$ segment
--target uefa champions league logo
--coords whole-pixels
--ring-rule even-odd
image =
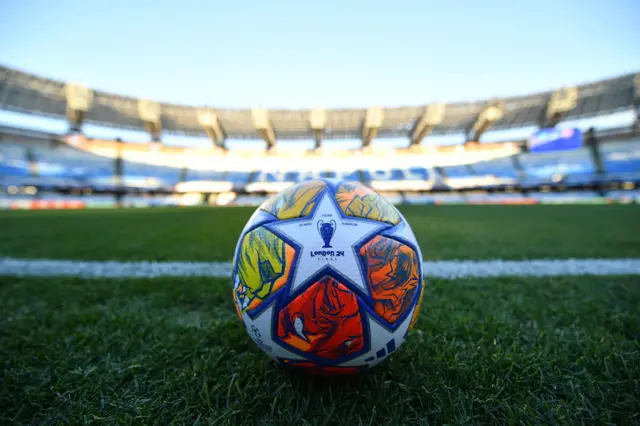
[[[325,222],[322,220],[317,221],[317,228],[320,235],[324,242],[323,248],[333,248],[330,244],[336,230],[336,224],[335,220],[330,220],[329,222]]]
[[[328,249],[332,249],[331,241],[336,231],[337,225],[335,220],[332,219],[328,221],[320,220],[317,223],[317,230],[324,243],[321,250],[311,250],[310,253],[311,257],[315,257],[319,260],[335,260],[339,257],[344,257],[344,250],[325,250]]]

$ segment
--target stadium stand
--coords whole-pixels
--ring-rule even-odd
[[[607,178],[612,180],[637,179],[637,176],[640,171],[640,137],[628,141],[606,144],[601,147],[601,155],[603,159],[603,163]]]
[[[454,202],[539,202],[588,199],[632,193],[640,182],[640,139],[638,121],[639,99],[638,76],[633,74],[533,95],[458,104],[434,104],[418,107],[354,109],[350,110],[217,110],[157,103],[94,91],[84,87],[42,78],[0,66],[0,107],[11,112],[68,119],[70,133],[63,135],[11,127],[0,127],[0,205],[42,208],[65,206],[140,206],[192,204],[255,204],[289,185],[313,178],[341,178],[363,182],[397,202],[433,203]],[[546,132],[544,138],[563,120],[587,122],[625,111],[635,112],[635,122],[623,127],[560,131],[556,135],[570,134],[580,136],[580,145],[542,151],[530,139],[488,143],[479,139],[498,129],[534,128]],[[150,144],[88,138],[81,133],[84,122],[149,132]],[[163,134],[207,135],[213,143],[207,148],[169,146],[161,142]],[[228,149],[226,140],[259,138],[266,142],[266,149]],[[361,138],[361,149],[327,148],[324,139]],[[426,143],[432,135],[463,134],[460,144],[437,146]],[[405,149],[378,145],[373,138],[405,136],[409,142]],[[283,139],[314,139],[314,150],[303,150],[277,143]]]
[[[593,162],[591,160],[589,151],[584,147],[575,151],[563,152],[541,153],[529,153],[521,155],[520,159],[523,169],[523,176],[522,185],[526,186],[535,186],[543,184],[558,183],[576,183],[587,184],[595,181],[595,171]]]
[[[277,135],[278,140],[295,139],[315,139],[317,131],[322,131],[322,139],[363,139],[363,127],[377,128],[376,137],[406,137],[413,142],[414,128],[423,133],[422,123],[431,123],[430,135],[474,132],[478,138],[490,123],[492,129],[523,127],[548,121],[547,117],[570,119],[609,114],[634,105],[634,73],[561,90],[493,100],[413,107],[329,110],[248,110],[210,109],[178,105],[157,103],[91,90],[81,86],[48,79],[6,67],[0,67],[0,88],[4,109],[33,114],[70,119],[74,128],[81,128],[83,121],[126,129],[145,130],[150,122],[155,122],[165,133],[198,136],[219,131],[225,139],[254,139],[261,133]]]

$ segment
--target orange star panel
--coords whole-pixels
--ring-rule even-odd
[[[374,311],[392,325],[411,307],[419,282],[419,265],[416,253],[412,248],[393,239],[381,236],[377,236],[360,248],[360,254],[363,261],[374,304]]]
[[[349,216],[385,222],[394,225],[398,224],[401,218],[394,206],[391,203],[369,188],[357,182],[345,182],[339,188],[336,194],[336,200],[344,213]]]
[[[359,351],[364,347],[363,326],[357,298],[353,292],[333,278],[327,276],[312,285],[288,304],[279,312],[278,335],[283,342],[304,352],[326,359],[338,359]]]

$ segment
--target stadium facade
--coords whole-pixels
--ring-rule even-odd
[[[319,178],[341,178],[361,181],[398,202],[426,203],[453,202],[498,202],[521,203],[572,201],[602,202],[638,200],[636,187],[640,181],[640,134],[638,120],[640,105],[640,74],[632,74],[532,95],[473,102],[395,108],[282,110],[234,110],[174,105],[95,91],[81,85],[56,81],[0,66],[0,110],[68,121],[69,132],[57,134],[10,126],[0,127],[0,206],[12,208],[79,208],[91,206],[188,204],[257,204],[270,194],[301,180]],[[92,139],[81,133],[85,124],[148,132],[150,142],[142,144],[116,140]],[[212,141],[207,148],[177,147],[162,143],[163,135],[206,136]],[[488,130],[530,129],[530,137],[497,142],[484,141]],[[262,139],[264,149],[228,149],[227,140]],[[632,118],[621,126],[597,126],[598,119],[626,112]],[[330,139],[359,139],[359,149],[332,148],[323,142]],[[427,142],[432,136],[460,134],[459,144],[439,146]],[[376,139],[406,137],[406,146],[398,148],[377,144]],[[303,149],[287,140],[310,140],[315,148]]]

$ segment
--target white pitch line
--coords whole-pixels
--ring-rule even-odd
[[[138,262],[53,260],[0,258],[0,276],[31,277],[69,277],[92,278],[146,278],[169,277],[201,277],[230,278],[232,269],[232,262],[162,262],[146,261]],[[448,279],[494,277],[537,277],[591,275],[601,276],[620,275],[640,275],[640,259],[566,259],[562,260],[470,260],[424,261],[425,276]]]

